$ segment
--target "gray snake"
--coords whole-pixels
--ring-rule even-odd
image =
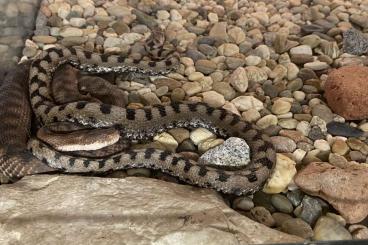
[[[97,158],[77,157],[56,151],[50,146],[35,138],[30,140],[29,147],[35,156],[54,168],[61,169],[66,172],[95,172],[136,167],[159,169],[188,183],[204,187],[209,187],[225,193],[231,193],[239,195],[252,193],[260,188],[268,178],[273,168],[275,161],[275,151],[267,136],[260,131],[255,125],[242,121],[240,117],[224,109],[213,108],[203,103],[186,104],[182,103],[173,103],[169,105],[158,105],[141,109],[129,109],[107,104],[84,101],[79,101],[58,105],[53,100],[49,92],[53,71],[61,64],[67,62],[83,70],[100,73],[105,72],[127,72],[140,73],[148,75],[158,75],[176,65],[177,59],[170,58],[160,62],[128,61],[119,56],[111,55],[102,55],[83,51],[77,49],[53,48],[43,52],[41,56],[32,63],[29,82],[31,105],[41,125],[46,125],[56,122],[71,122],[96,128],[116,128],[121,132],[121,136],[127,140],[152,138],[156,134],[170,128],[179,127],[205,127],[218,133],[224,133],[229,136],[235,136],[243,138],[249,144],[251,152],[251,163],[241,170],[227,171],[199,164],[172,152],[149,148],[148,149],[130,150],[105,158]]]

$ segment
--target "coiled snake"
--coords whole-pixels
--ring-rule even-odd
[[[69,63],[83,70],[94,73],[117,72],[129,72],[150,75],[156,75],[167,72],[177,65],[178,60],[174,57],[158,62],[150,62],[130,60],[117,55],[104,55],[83,51],[78,49],[52,48],[43,52],[31,65],[29,80],[29,89],[31,106],[41,126],[46,126],[58,122],[69,122],[93,128],[113,128],[120,131],[120,137],[129,140],[152,138],[156,134],[173,127],[205,127],[217,133],[224,133],[229,136],[241,137],[249,144],[251,152],[251,161],[244,169],[229,171],[201,165],[178,154],[167,151],[150,148],[146,149],[129,149],[111,156],[102,158],[78,157],[66,152],[60,152],[39,139],[33,138],[29,141],[28,146],[33,155],[49,166],[67,172],[102,172],[102,171],[140,167],[159,169],[164,172],[177,177],[186,182],[195,185],[213,188],[221,192],[239,195],[252,193],[261,188],[269,176],[275,163],[275,151],[267,135],[263,134],[255,125],[242,121],[239,116],[221,108],[213,108],[203,103],[174,103],[167,105],[157,105],[140,109],[128,109],[113,105],[86,101],[80,101],[58,104],[54,101],[51,92],[50,85],[54,71],[60,64]],[[31,172],[17,172],[17,168],[10,172],[2,166],[0,160],[0,172],[11,177],[20,177]]]

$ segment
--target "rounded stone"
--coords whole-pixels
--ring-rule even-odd
[[[182,88],[188,96],[191,96],[196,94],[202,91],[202,87],[200,83],[198,82],[186,82],[188,83],[184,83],[184,86],[183,84]]]
[[[165,146],[165,148],[171,151],[175,152],[176,148],[178,147],[178,143],[173,136],[168,133],[165,132],[160,134],[154,137],[154,141],[156,141],[160,143]]]
[[[329,107],[336,113],[348,120],[355,120],[368,118],[368,90],[366,84],[366,80],[368,76],[368,68],[361,66],[347,66],[334,70],[329,73],[325,86],[325,94]]]
[[[209,139],[213,139],[216,138],[216,135],[215,135],[211,132],[208,130],[204,128],[198,128],[196,129],[190,133],[190,138],[195,145],[199,145],[200,143]]]
[[[239,53],[239,47],[237,45],[229,43],[227,43],[220,45],[218,48],[218,52],[220,55],[229,56],[233,56]]]
[[[293,152],[296,148],[296,143],[292,140],[289,138],[281,136],[274,136],[270,138],[270,139],[275,148],[277,152],[288,153],[289,153]]]
[[[248,78],[244,68],[243,67],[239,67],[231,74],[230,78],[230,82],[233,87],[238,91],[242,93],[246,91],[248,87]]]
[[[353,238],[347,229],[332,218],[325,216],[321,216],[318,220],[314,228],[314,234],[313,239],[318,241],[337,240],[350,240]]]
[[[292,213],[293,209],[293,207],[291,203],[288,199],[288,198],[283,195],[279,194],[274,194],[273,196],[272,194],[271,201],[272,205],[279,211],[285,213]]]
[[[250,109],[253,108],[259,111],[259,110],[263,109],[263,103],[259,100],[252,96],[239,96],[231,101],[236,107],[239,111],[245,111]]]
[[[243,197],[238,197],[234,199],[232,206],[235,209],[239,209],[244,211],[248,211],[252,209],[254,206],[253,200],[250,198],[246,196],[241,196]]]
[[[214,91],[207,91],[202,94],[203,98],[203,102],[207,103],[209,106],[217,108],[223,106],[225,103],[225,99],[223,95],[218,93]]]
[[[262,129],[264,129],[272,125],[277,125],[278,121],[278,119],[275,115],[269,114],[271,115],[267,115],[259,119],[256,123],[256,125]]]
[[[330,151],[330,147],[329,143],[325,140],[321,139],[319,139],[314,142],[314,146],[315,148],[320,150],[323,151]]]
[[[207,75],[213,72],[217,69],[217,67],[216,63],[210,60],[204,60],[200,59],[202,60],[198,60],[195,62],[195,66],[196,70],[202,73]]]
[[[273,113],[278,115],[283,114],[284,114],[290,111],[291,105],[289,102],[279,99],[275,101],[271,109]]]
[[[299,218],[292,218],[284,221],[281,226],[281,231],[307,239],[313,237],[314,233],[310,225],[301,219]]]
[[[252,208],[251,211],[250,211],[255,220],[269,227],[270,227],[274,226],[275,222],[271,214],[266,208],[259,206]]]

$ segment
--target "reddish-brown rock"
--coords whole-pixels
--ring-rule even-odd
[[[328,78],[325,84],[325,97],[330,108],[336,113],[349,120],[355,120],[368,118],[368,67],[358,66],[348,66],[333,70],[329,73]]]
[[[348,223],[357,223],[363,220],[368,214],[368,167],[360,164],[350,164],[344,169],[322,162],[312,162],[302,170],[298,172],[294,180],[295,182],[302,190],[311,195],[318,196],[327,201],[345,218]]]

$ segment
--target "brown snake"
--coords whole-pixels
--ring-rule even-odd
[[[51,83],[54,72],[61,64],[68,63],[84,71],[95,73],[106,73],[110,72],[127,73],[137,73],[147,75],[155,75],[164,74],[176,67],[178,60],[174,57],[161,61],[139,61],[127,59],[114,55],[97,54],[76,49],[52,48],[43,52],[31,65],[29,80],[29,90],[31,106],[40,125],[46,126],[61,122],[70,122],[101,130],[114,128],[120,132],[120,137],[127,140],[144,139],[149,139],[158,133],[173,127],[204,127],[221,134],[244,138],[249,145],[251,152],[251,161],[245,168],[240,170],[228,171],[202,165],[171,152],[151,148],[145,149],[129,149],[111,156],[98,158],[76,156],[65,152],[59,152],[42,140],[33,137],[29,142],[28,146],[33,155],[49,166],[67,172],[99,172],[137,167],[159,169],[188,183],[204,187],[209,187],[225,193],[232,193],[238,195],[253,193],[262,187],[269,176],[275,163],[275,151],[267,135],[263,134],[255,125],[242,121],[240,117],[224,109],[213,108],[203,103],[188,104],[182,103],[175,103],[168,105],[157,105],[141,109],[128,109],[113,105],[94,101],[77,101],[58,104],[53,97]],[[8,159],[11,154],[1,148],[0,157],[0,173],[5,176],[12,177],[18,177],[32,173],[31,169],[21,169],[29,163],[38,166],[34,172],[44,172],[51,169],[45,166],[43,170],[39,161],[34,161],[34,157],[26,151],[28,159],[22,159],[20,154],[16,154],[14,164],[9,166],[8,161],[3,160],[5,155]],[[8,94],[5,99],[1,96],[0,103],[9,98]]]

